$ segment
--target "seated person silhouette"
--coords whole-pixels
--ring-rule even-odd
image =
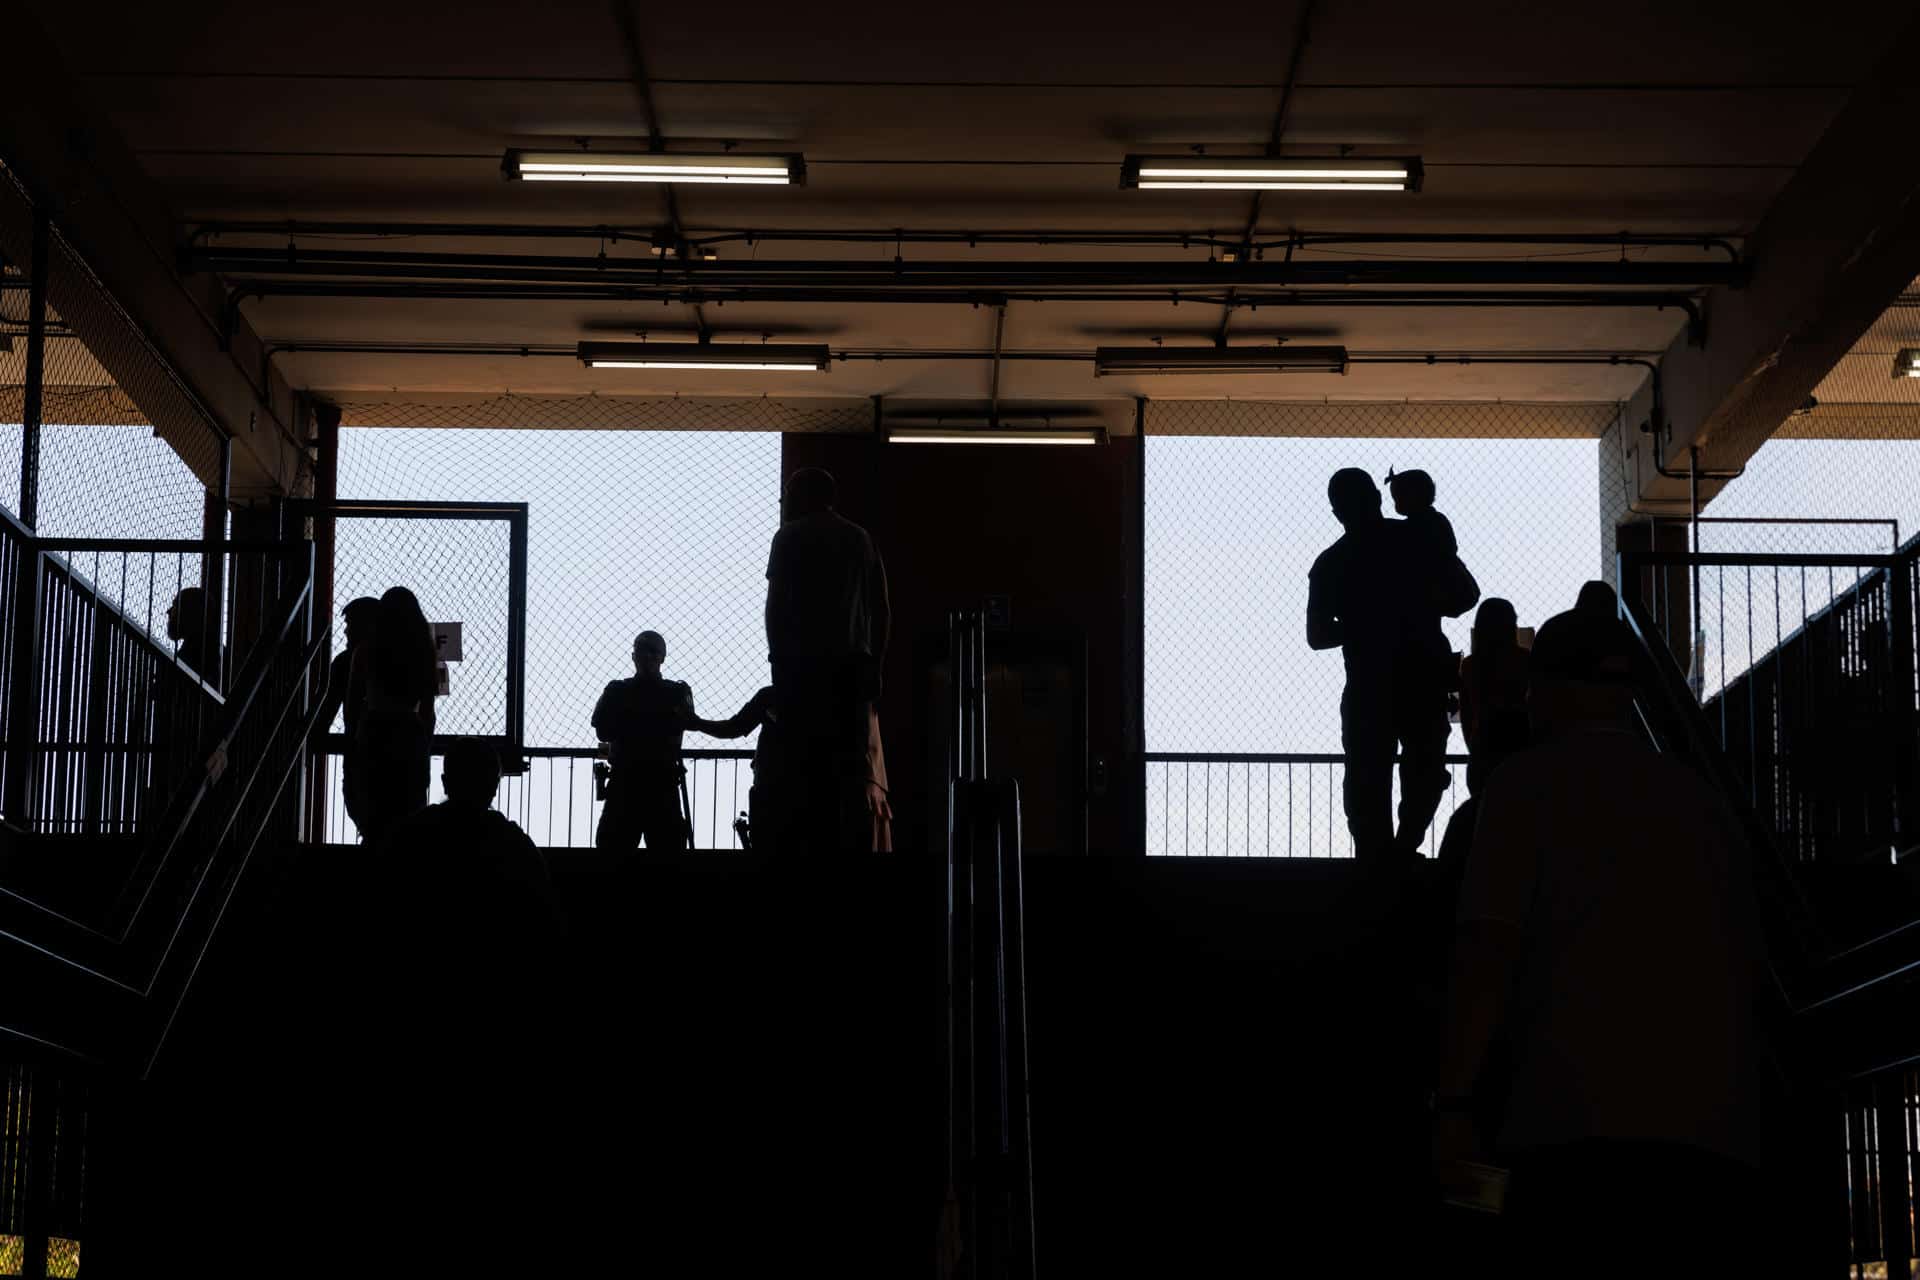
[[[558,917],[545,860],[529,836],[519,826],[493,807],[502,776],[498,753],[486,742],[462,738],[447,745],[441,780],[446,799],[399,820],[382,839],[380,847],[391,855],[391,867],[402,888],[399,896],[429,915],[414,918],[414,932],[441,932],[493,949],[550,943],[558,931]]]
[[[605,803],[596,834],[596,847],[603,851],[633,851],[643,840],[649,852],[675,852],[687,849],[691,835],[682,805],[683,768],[681,762],[683,734],[694,722],[693,698],[689,685],[662,677],[667,648],[664,638],[655,631],[642,631],[633,646],[634,677],[609,682],[593,710],[592,721],[610,764]]]

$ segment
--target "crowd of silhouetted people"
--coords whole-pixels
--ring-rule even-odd
[[[1446,751],[1455,714],[1468,747],[1467,791],[1439,842],[1434,873],[1450,954],[1432,1075],[1433,1172],[1452,1204],[1501,1210],[1519,1273],[1581,1274],[1740,1273],[1760,1236],[1741,1224],[1762,1198],[1758,1009],[1764,968],[1749,848],[1721,796],[1686,766],[1653,750],[1634,716],[1642,659],[1606,583],[1586,583],[1565,611],[1524,632],[1511,602],[1482,595],[1426,472],[1389,473],[1395,519],[1370,475],[1348,468],[1332,476],[1327,495],[1343,534],[1312,564],[1306,626],[1312,649],[1341,649],[1347,678],[1340,702],[1345,814],[1358,861],[1391,879],[1413,872],[1450,777]],[[836,512],[833,478],[810,468],[790,477],[768,562],[765,630],[773,681],[724,721],[700,717],[689,684],[665,676],[666,638],[648,629],[632,645],[633,676],[609,682],[589,717],[602,747],[600,850],[685,850],[693,834],[684,792],[683,734],[758,738],[745,842],[768,853],[888,849],[891,817],[876,709],[891,620],[884,566],[868,533]],[[433,633],[412,593],[397,588],[345,607],[347,647],[334,662],[323,723],[344,712],[346,810],[367,841],[398,851],[393,899],[472,933],[464,945],[499,959],[502,932],[537,950],[561,928],[544,865],[526,834],[492,807],[501,763],[489,746],[467,739],[446,748],[443,803],[428,805],[437,677]],[[1455,654],[1441,624],[1477,607],[1466,654]],[[525,982],[537,963],[496,964],[501,983]]]
[[[892,814],[877,709],[891,620],[884,562],[866,530],[837,513],[835,481],[824,469],[800,469],[788,479],[768,562],[765,631],[772,681],[727,720],[705,719],[696,714],[692,687],[663,673],[668,643],[658,631],[641,631],[632,645],[633,676],[609,682],[588,717],[600,744],[594,782],[602,805],[594,840],[601,851],[679,852],[690,847],[694,835],[686,788],[682,738],[690,730],[728,739],[757,734],[748,812],[735,827],[742,842],[757,851],[780,853],[890,850]],[[342,785],[346,814],[367,844],[418,839],[424,819],[456,803],[428,807],[439,667],[433,630],[411,590],[396,586],[380,597],[354,599],[343,610],[347,645],[333,661],[320,726],[343,718]],[[474,776],[488,747],[462,739],[461,777]]]
[[[1759,1017],[1765,970],[1750,846],[1720,794],[1688,766],[1653,750],[1635,712],[1641,662],[1608,584],[1591,581],[1525,645],[1512,604],[1498,597],[1479,602],[1466,655],[1452,655],[1440,627],[1480,601],[1449,523],[1434,510],[1435,484],[1421,471],[1388,476],[1399,520],[1387,518],[1371,476],[1350,468],[1332,476],[1328,498],[1344,533],[1312,566],[1307,623],[1309,645],[1343,650],[1347,678],[1341,704],[1346,815],[1357,858],[1379,869],[1412,864],[1448,779],[1444,761],[1451,699],[1468,748],[1468,792],[1439,843],[1437,886],[1450,952],[1431,1102],[1434,1175],[1452,1204],[1501,1213],[1506,1271],[1532,1275],[1761,1275],[1765,1234]],[[1397,815],[1389,807],[1395,758],[1402,782]]]

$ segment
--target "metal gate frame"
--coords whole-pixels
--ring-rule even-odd
[[[316,541],[322,543],[328,582],[333,581],[337,541],[331,536],[320,538],[319,522],[345,519],[490,520],[507,522],[509,532],[507,674],[504,733],[497,738],[481,736],[498,748],[504,773],[519,773],[525,769],[524,738],[528,542],[528,504],[431,501],[339,500],[298,500],[287,503],[291,514],[316,521]],[[453,738],[435,733],[431,741],[436,754]],[[345,745],[341,735],[328,733],[328,745],[337,750]]]

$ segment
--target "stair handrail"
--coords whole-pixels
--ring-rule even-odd
[[[314,625],[315,574],[310,543],[302,576],[285,594],[229,692],[219,721],[201,743],[200,766],[168,803],[155,836],[108,928],[89,926],[10,893],[0,892],[6,906],[38,908],[0,922],[0,938],[21,946],[114,998],[138,1001],[133,1023],[109,1038],[117,1049],[108,1056],[12,1026],[3,1028],[16,1036],[38,1040],[64,1056],[93,1061],[109,1056],[148,1073],[251,857],[270,828],[289,779],[297,776],[321,702],[310,686],[329,637]],[[149,914],[156,893],[214,793],[224,784],[233,801],[210,834],[203,856],[181,877],[173,911],[162,921]],[[249,759],[235,760],[231,754],[255,713],[267,730]],[[250,830],[238,831],[245,806],[263,794],[266,800]],[[276,695],[269,690],[276,672],[288,686]]]
[[[1920,920],[1900,925],[1869,939],[1842,945],[1821,922],[1773,831],[1755,810],[1722,745],[1717,741],[1665,635],[1636,591],[1621,592],[1621,616],[1636,640],[1640,687],[1656,700],[1642,709],[1652,726],[1672,740],[1664,744],[1691,757],[1728,801],[1755,851],[1756,879],[1769,920],[1775,976],[1789,1012],[1799,1017],[1860,993],[1886,980],[1920,970],[1920,961],[1904,954],[1920,937]],[[1885,573],[1890,591],[1889,624],[1897,677],[1906,681],[1907,716],[1912,717],[1915,680],[1912,598],[1920,565],[1920,537],[1888,556],[1782,555],[1633,551],[1619,553],[1619,581],[1624,585],[1638,583],[1642,569],[1678,566],[1845,568],[1865,571],[1848,594]],[[1896,773],[1902,787],[1912,787],[1910,758]],[[1832,614],[1839,598],[1809,616],[1808,622]],[[1771,658],[1778,649],[1754,655],[1755,663]],[[1794,945],[1788,956],[1778,954],[1783,940]],[[1912,737],[1911,719],[1903,734]]]

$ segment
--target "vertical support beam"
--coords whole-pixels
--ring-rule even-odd
[[[25,1121],[26,1178],[23,1232],[23,1265],[20,1273],[25,1280],[45,1280],[49,1237],[48,1220],[51,1212],[56,1136],[59,1131],[56,1112],[60,1099],[51,1072],[30,1067],[26,1073]]]
[[[1136,397],[1134,421],[1135,430],[1134,487],[1127,518],[1130,533],[1131,571],[1135,616],[1129,620],[1129,630],[1134,638],[1130,687],[1131,748],[1128,771],[1133,799],[1131,809],[1134,828],[1128,849],[1138,857],[1146,854],[1148,808],[1144,702],[1146,691],[1145,658],[1145,536],[1147,399]]]
[[[338,498],[338,471],[341,411],[335,404],[316,403],[313,407],[317,449],[313,478],[315,506],[320,510],[313,518],[313,537],[316,555],[316,613],[322,625],[330,625],[334,614],[336,519],[330,514],[324,514]]]
[[[335,614],[336,518],[328,512],[338,498],[339,433],[341,413],[337,405],[317,401],[312,407],[316,452],[313,479],[314,512],[311,532],[314,556],[313,624],[318,627],[331,628]],[[329,793],[329,758],[318,749],[309,757],[308,803],[304,814],[309,841],[317,843],[326,838],[326,806]],[[326,733],[331,726],[323,725],[320,732]]]
[[[1878,1142],[1878,1186],[1880,1194],[1881,1234],[1887,1280],[1911,1280],[1913,1226],[1910,1215],[1909,1161],[1905,1071],[1896,1071],[1883,1075],[1874,1085]]]
[[[1890,618],[1893,666],[1886,696],[1891,699],[1890,713],[1894,734],[1893,752],[1895,803],[1896,854],[1920,847],[1920,709],[1915,706],[1916,670],[1920,670],[1920,657],[1915,648],[1915,594],[1920,588],[1920,556],[1895,560],[1889,570]]]
[[[509,524],[509,629],[507,653],[508,683],[506,714],[506,732],[516,753],[524,744],[525,664],[528,553],[527,540],[527,511],[523,505]]]
[[[30,797],[38,769],[37,749],[40,707],[41,587],[44,580],[44,555],[35,544],[22,545],[15,584],[14,645],[14,669],[11,675],[11,716],[8,730],[8,762],[4,811],[9,820],[23,829],[31,829]]]
[[[38,531],[39,521],[38,505],[40,478],[48,277],[50,250],[50,220],[43,208],[35,208],[31,238],[27,345],[25,363],[23,398],[21,487],[18,510],[22,523]]]

